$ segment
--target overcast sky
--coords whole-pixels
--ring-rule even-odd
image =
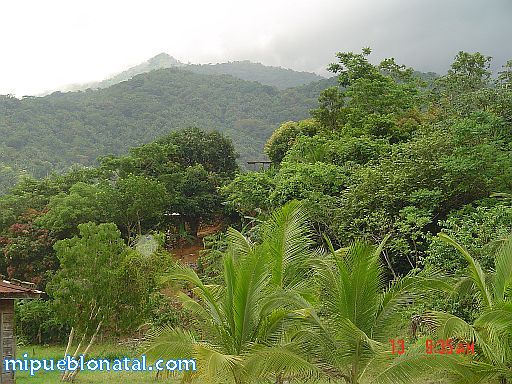
[[[478,51],[494,57],[496,67],[512,57],[512,0],[259,0],[255,1],[237,0],[150,0],[140,1],[122,0],[1,0],[0,8],[0,94],[12,93],[18,95],[37,94],[66,84],[100,80],[141,62],[161,52],[166,52],[183,62],[204,63],[246,59],[299,70],[313,71],[325,75],[325,66],[334,60],[334,53],[338,51],[359,50],[366,45],[372,47],[374,61],[387,57],[395,57],[399,62],[423,71],[444,72],[458,50]]]

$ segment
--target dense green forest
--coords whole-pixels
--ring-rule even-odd
[[[104,90],[54,95],[42,99],[2,100],[18,122],[56,114],[73,120],[77,109],[84,121],[130,121],[131,126],[109,125],[109,134],[101,136],[88,125],[91,136],[80,135],[83,125],[67,135],[55,130],[61,142],[81,147],[88,139],[103,147],[102,153],[88,152],[89,165],[99,155],[96,165],[36,179],[26,177],[0,199],[0,245],[3,256],[1,269],[9,278],[31,281],[49,294],[46,300],[17,304],[18,337],[28,343],[65,342],[69,334],[93,341],[98,333],[111,338],[134,335],[143,326],[147,328],[140,350],[151,358],[183,355],[197,359],[199,370],[182,375],[183,383],[256,383],[492,383],[512,383],[512,88],[512,59],[493,77],[490,70],[491,58],[478,53],[459,52],[445,76],[420,75],[390,59],[372,65],[368,48],[359,53],[339,53],[329,69],[336,77],[336,84],[310,84],[284,92],[223,76],[203,76],[177,69],[153,71]],[[252,118],[278,125],[263,147],[273,166],[259,172],[244,172],[237,162],[237,150],[256,134],[236,121],[248,105],[258,105]],[[174,105],[205,112],[193,121],[184,120],[182,129],[170,131],[165,119],[180,111],[171,109],[157,119],[154,113],[170,98]],[[203,245],[198,260],[186,266],[176,255],[189,244]],[[308,117],[304,110],[276,102],[301,97],[308,100],[318,99]],[[187,97],[191,87],[220,100]],[[119,149],[119,136],[129,130],[132,141]],[[169,78],[188,84],[185,88],[168,87]],[[19,136],[18,153],[29,137]],[[270,110],[278,117],[269,121]]]
[[[62,172],[74,164],[93,165],[99,156],[125,153],[130,147],[150,142],[172,130],[193,126],[208,130],[218,129],[233,139],[242,163],[249,159],[261,158],[263,145],[275,127],[283,121],[306,117],[310,109],[316,106],[317,90],[328,87],[334,80],[326,80],[283,91],[254,82],[242,81],[226,75],[202,75],[174,68],[159,70],[139,75],[130,80],[105,89],[68,93],[57,92],[45,97],[26,97],[20,100],[9,96],[0,96],[0,173],[2,177],[0,192],[12,185],[19,175],[27,174],[41,178],[52,172]]]
[[[128,80],[136,75],[160,69],[178,67],[197,73],[206,74],[222,74],[229,75],[243,80],[252,81],[256,81],[264,85],[274,86],[279,89],[284,89],[307,84],[313,82],[322,80],[324,78],[311,72],[300,72],[289,69],[274,67],[248,61],[238,61],[225,63],[209,64],[184,64],[167,54],[162,53],[151,58],[147,61],[102,81],[89,83],[66,86],[63,90],[70,91],[86,90],[88,88],[107,88],[120,82]]]

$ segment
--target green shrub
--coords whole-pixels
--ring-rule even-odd
[[[47,300],[21,300],[16,303],[15,314],[16,334],[17,338],[32,344],[46,344],[62,342],[67,339],[70,329],[69,325],[60,321],[56,313],[52,302]]]

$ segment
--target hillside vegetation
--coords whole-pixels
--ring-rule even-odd
[[[17,302],[17,339],[39,344],[82,340],[75,353],[86,352],[100,335],[116,340],[128,335],[144,341],[137,349],[153,359],[169,356],[186,356],[196,360],[198,369],[180,374],[181,382],[223,384],[295,383],[406,384],[417,382],[445,384],[507,384],[512,382],[512,60],[505,64],[496,78],[491,77],[491,58],[478,53],[459,52],[447,74],[429,83],[417,78],[412,70],[387,59],[376,65],[369,62],[370,51],[339,53],[330,68],[339,83],[322,91],[310,118],[283,122],[264,145],[273,166],[261,172],[243,172],[237,164],[233,141],[223,133],[192,128],[174,131],[119,155],[100,157],[96,166],[39,179],[25,178],[0,199],[0,272],[12,279],[31,281],[49,295],[43,300]],[[34,105],[41,120],[44,100],[63,117],[90,119],[99,126],[113,122],[105,136],[78,137],[113,150],[120,137],[129,139],[158,131],[158,109],[177,117],[186,104],[193,105],[197,123],[211,129],[212,121],[224,128],[230,124],[248,140],[250,131],[235,127],[245,107],[257,105],[251,118],[263,120],[270,111],[281,118],[294,111],[277,102],[315,93],[310,85],[283,94],[274,88],[241,81],[227,76],[199,75],[175,69],[154,71],[104,90],[23,100],[5,99],[6,104]],[[204,244],[198,258],[178,259],[185,247]],[[172,75],[199,92],[189,96],[190,87],[168,87]],[[20,121],[32,119],[31,112],[10,115]],[[76,371],[64,375],[63,381],[76,382]],[[210,104],[198,95],[224,98]],[[58,137],[73,144],[72,132]],[[24,141],[16,143],[22,153]]]
[[[160,69],[178,67],[197,73],[208,74],[226,74],[243,80],[252,81],[256,81],[265,85],[275,86],[279,89],[284,89],[306,84],[324,79],[323,77],[313,73],[300,71],[296,71],[279,67],[267,66],[260,63],[254,63],[246,60],[223,63],[209,64],[184,64],[173,57],[165,53],[161,53],[140,64],[130,68],[120,73],[101,81],[81,84],[74,84],[64,87],[62,91],[73,91],[102,88],[107,88],[122,81],[126,81],[139,74],[148,72]]]
[[[2,176],[0,190],[4,190],[13,184],[21,173],[41,178],[52,172],[64,171],[74,164],[93,165],[99,156],[125,153],[128,148],[149,142],[175,129],[193,126],[208,130],[219,130],[233,139],[242,163],[249,159],[261,158],[263,145],[277,125],[288,120],[307,117],[310,109],[317,105],[318,89],[324,89],[335,81],[327,80],[283,91],[254,82],[243,81],[227,75],[203,75],[176,68],[170,68],[145,73],[105,89],[66,93],[56,92],[45,97],[27,97],[20,100],[9,96],[0,96],[0,172]]]

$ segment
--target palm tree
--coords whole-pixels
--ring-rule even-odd
[[[293,201],[276,211],[262,230],[262,242],[256,245],[232,228],[228,232],[230,247],[224,258],[223,272],[224,282],[222,286],[205,285],[193,270],[180,266],[170,275],[172,279],[187,282],[194,288],[192,297],[182,293],[180,297],[186,309],[190,310],[197,321],[197,332],[167,327],[159,330],[148,338],[147,354],[155,356],[189,356],[196,359],[199,372],[185,376],[184,381],[197,379],[201,382],[246,384],[256,377],[271,377],[278,383],[283,383],[286,377],[311,377],[319,374],[319,369],[305,358],[299,344],[293,340],[293,334],[300,328],[298,324],[311,313],[309,303],[306,299],[310,290],[307,283],[309,259],[316,254],[312,249],[311,233],[301,205]]]
[[[478,262],[469,253],[465,248],[446,234],[442,233],[438,236],[444,241],[453,246],[462,254],[468,264],[466,275],[458,284],[457,292],[474,292],[480,303],[481,309],[479,316],[470,324],[455,315],[439,312],[431,312],[430,317],[436,327],[438,338],[453,338],[474,342],[476,354],[473,364],[468,366],[472,372],[474,382],[486,381],[503,384],[512,382],[512,236],[505,240],[495,256],[495,270],[490,273],[485,273]]]
[[[384,277],[384,268],[380,261],[380,256],[385,240],[378,247],[357,241],[352,246],[336,251],[331,248],[332,258],[319,269],[318,277],[321,294],[317,316],[309,316],[310,328],[302,332],[301,338],[312,359],[323,372],[332,379],[354,384],[375,382],[410,383],[410,379],[422,375],[421,369],[431,363],[411,364],[411,359],[419,360],[421,353],[417,350],[408,353],[408,370],[402,367],[391,353],[389,340],[398,332],[405,332],[398,326],[402,324],[403,308],[412,303],[428,286],[432,289],[448,289],[447,284],[441,279],[436,278],[427,272],[420,274],[414,271],[387,284]],[[397,368],[389,370],[392,365],[398,367],[407,374],[402,377],[394,375]],[[400,361],[407,361],[402,357]]]

